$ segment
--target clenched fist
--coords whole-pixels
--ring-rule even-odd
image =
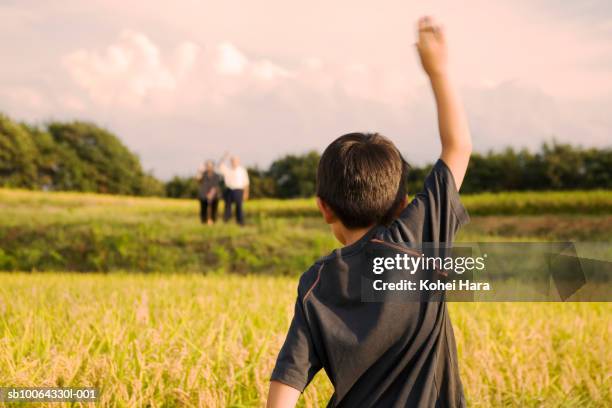
[[[426,16],[419,19],[418,24],[418,40],[416,45],[422,65],[425,71],[430,78],[442,75],[446,75],[447,71],[447,49],[445,35],[442,27],[431,17]]]

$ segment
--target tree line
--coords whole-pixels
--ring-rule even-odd
[[[466,176],[462,185],[462,192],[468,193],[512,191],[578,190],[612,189],[612,149],[586,148],[553,142],[543,143],[539,151],[533,153],[526,149],[516,150],[512,148],[484,153],[473,153]],[[315,150],[301,155],[287,155],[274,161],[268,169],[249,168],[250,184],[250,193],[252,197],[294,198],[299,197],[311,197],[315,195],[316,170],[320,155]],[[174,177],[166,186],[167,195],[173,197],[195,197],[197,192],[197,184],[192,178]],[[410,166],[407,179],[409,193],[414,194],[422,189],[423,181],[434,164],[421,166]]]
[[[193,176],[182,177],[177,176],[164,183],[144,170],[137,155],[130,151],[116,135],[90,122],[53,122],[38,126],[16,122],[0,113],[0,186],[53,191],[79,191],[115,194],[163,196],[174,197],[195,197],[197,193],[197,182]],[[462,189],[465,193],[532,190],[612,189],[612,148],[586,148],[553,142],[543,144],[537,152],[508,148],[502,151],[473,154]],[[251,196],[281,198],[310,197],[314,195],[317,164],[320,156],[318,152],[312,151],[304,154],[288,154],[276,160],[266,169],[255,167],[249,169]],[[409,192],[416,193],[433,164],[423,166],[411,166],[407,180]]]

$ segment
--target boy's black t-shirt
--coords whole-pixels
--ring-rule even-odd
[[[358,241],[319,260],[300,278],[294,316],[287,337],[278,357],[271,379],[288,385],[302,391],[322,367],[336,389],[328,406],[337,407],[456,407],[466,406],[459,375],[455,340],[445,302],[362,302],[360,278],[364,268],[371,269],[372,264],[367,251],[373,245],[410,243],[451,243],[459,227],[469,222],[469,216],[460,201],[453,177],[447,165],[439,159],[425,180],[424,187],[389,227],[379,226],[372,229]]]

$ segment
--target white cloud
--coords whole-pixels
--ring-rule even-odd
[[[157,45],[144,34],[127,30],[121,33],[119,42],[108,46],[104,53],[93,50],[81,49],[66,55],[63,59],[63,63],[72,78],[78,86],[85,90],[93,102],[105,106],[116,105],[136,108],[152,93],[158,91],[172,91],[176,89],[182,79],[194,65],[199,50],[196,44],[188,42],[179,45],[175,53],[175,57],[171,63],[165,62]]]
[[[178,46],[174,60],[176,61],[176,67],[175,71],[178,77],[182,77],[186,75],[194,66],[196,62],[197,58],[200,53],[200,47],[193,42],[188,41],[183,43]]]
[[[268,60],[257,61],[253,66],[253,72],[256,77],[266,81],[271,81],[278,78],[289,78],[293,76],[291,72],[284,68]]]
[[[216,67],[219,73],[229,75],[237,75],[243,73],[247,65],[248,61],[246,57],[232,44],[228,42],[218,45],[218,59]]]
[[[202,103],[216,105],[228,103],[228,99],[249,90],[268,91],[275,88],[279,81],[294,78],[294,72],[266,58],[250,58],[231,42],[223,42],[212,48],[205,48],[191,41],[184,41],[171,52],[166,53],[143,32],[123,31],[117,42],[110,45],[104,50],[82,49],[67,54],[63,59],[63,64],[75,84],[86,93],[93,104],[105,107],[116,106],[127,107],[133,110],[156,109],[169,113],[178,108],[189,111],[200,109]]]

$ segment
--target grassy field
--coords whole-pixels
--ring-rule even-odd
[[[239,228],[232,224],[206,228],[197,221],[197,201],[125,197],[70,193],[50,193],[0,189],[0,270],[79,271],[210,272],[259,273],[279,275],[295,275],[300,273],[317,258],[335,247],[336,243],[318,214],[313,200],[263,200],[247,202],[247,228]],[[609,240],[612,234],[612,191],[587,192],[484,194],[464,197],[464,201],[472,216],[472,223],[462,230],[459,239],[464,241],[517,240]]]
[[[45,385],[96,386],[101,389],[101,406],[163,406],[254,407],[263,404],[271,369],[291,318],[297,283],[295,277],[316,258],[337,246],[324,224],[316,216],[312,200],[248,202],[248,226],[242,229],[232,225],[201,226],[196,219],[196,203],[188,200],[149,199],[66,193],[38,193],[0,189],[0,270],[45,271],[0,273],[0,385],[23,386]],[[449,305],[458,344],[462,376],[470,407],[606,407],[612,405],[611,303],[544,303],[459,303]],[[612,192],[526,193],[465,197],[473,221],[458,237],[463,241],[518,240],[546,240],[611,241],[612,237]],[[332,391],[325,374],[319,374],[300,402],[300,406],[324,407]],[[110,274],[78,273],[74,271],[123,271]]]
[[[174,275],[26,274],[3,275],[0,293],[0,385],[94,385],[101,389],[101,406],[172,406],[249,407],[261,406],[266,394],[267,380],[291,317],[296,285],[294,280],[283,277]],[[604,407],[612,404],[612,353],[609,346],[611,304],[485,304],[464,303],[449,305],[458,343],[461,373],[471,407]],[[320,373],[301,401],[302,406],[323,407],[331,394],[331,387],[325,375]]]

